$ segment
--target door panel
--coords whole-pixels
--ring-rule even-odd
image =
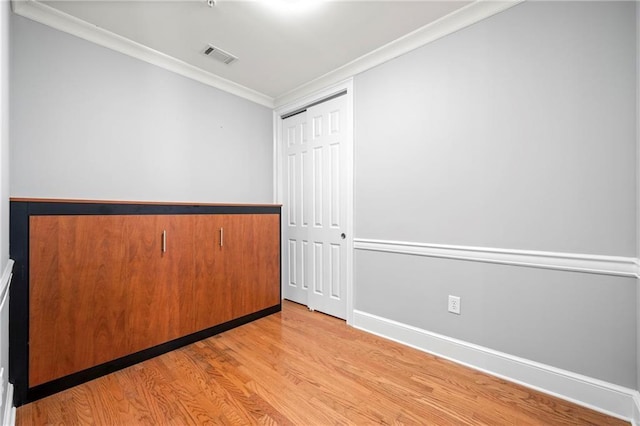
[[[231,290],[231,302],[233,317],[237,318],[276,305],[280,302],[280,289],[278,284],[280,280],[279,241],[279,216],[274,214],[246,215],[230,215],[225,218],[224,236],[225,270],[230,280]]]
[[[128,267],[129,288],[127,302],[127,331],[127,342],[130,353],[145,349],[160,344],[187,334],[193,330],[190,308],[193,295],[192,283],[194,274],[193,225],[193,217],[185,215],[128,216],[125,227],[128,237],[126,256]],[[163,252],[163,234],[166,230],[166,250]]]
[[[316,259],[314,291],[308,293],[308,304],[310,308],[341,318],[346,319],[346,276],[347,257],[346,242],[346,199],[345,180],[347,167],[346,148],[346,97],[342,96],[310,107],[307,111],[307,119],[312,122],[312,135],[308,144],[314,155],[313,169],[310,173],[313,184],[313,196],[311,200],[315,218],[313,225],[308,228],[309,240],[313,241]]]
[[[243,214],[241,215],[199,215],[196,219],[196,258],[194,286],[194,305],[195,331],[207,328],[276,305],[280,302],[279,279],[280,274],[279,251],[279,214]]]
[[[283,268],[283,294],[284,298],[307,305],[307,290],[310,282],[309,275],[309,240],[306,231],[314,215],[310,202],[312,194],[311,182],[307,173],[310,169],[312,153],[308,150],[308,128],[306,118],[306,113],[301,113],[283,120],[283,132],[285,139],[285,147],[286,169],[284,175],[285,188],[282,221],[285,232],[286,238],[283,244],[285,264]]]
[[[231,281],[226,277],[231,273],[226,269],[233,266],[232,262],[225,262],[225,253],[221,244],[221,231],[225,226],[225,215],[196,215],[195,219],[195,265],[193,310],[194,332],[214,326],[233,319],[233,314],[231,304]]]
[[[128,289],[127,284],[127,271],[122,261],[125,257],[127,233],[124,229],[125,216],[34,216],[30,218],[29,361],[29,386],[34,386],[128,354],[125,329],[125,314]]]

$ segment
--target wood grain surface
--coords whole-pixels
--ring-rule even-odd
[[[141,216],[126,216],[127,250],[126,254],[127,274],[126,329],[128,354],[139,351],[185,335],[192,332],[191,309],[194,271],[193,248],[193,217],[186,215],[143,215]],[[162,235],[166,230],[166,252],[162,252]]]
[[[195,247],[194,251],[195,271],[193,290],[194,294],[193,301],[193,325],[194,331],[204,329],[233,319],[231,301],[232,286],[230,277],[231,271],[227,269],[227,263],[234,263],[224,261],[228,251],[225,247],[220,245],[220,230],[226,226],[226,215],[199,215],[194,217],[195,223]]]
[[[621,425],[628,423],[453,363],[349,327],[342,321],[285,301],[281,312],[38,401],[17,409],[17,425],[66,424],[125,425],[278,424],[287,425],[370,424],[471,425]]]
[[[235,215],[101,215],[79,216],[33,216],[30,220],[30,308],[29,386],[35,386],[93,366],[119,358],[278,304],[280,300],[279,257],[279,214],[239,214]],[[220,247],[220,229],[224,229],[224,244]],[[166,233],[166,251],[163,251],[163,233]]]
[[[79,370],[125,355],[127,351],[124,318],[126,294],[126,266],[123,262],[126,250],[126,233],[123,216],[39,216],[31,218],[30,271],[29,385],[34,386]]]
[[[279,243],[279,216],[274,214],[262,214],[260,215],[228,215],[225,231],[225,243],[223,247],[227,254],[225,258],[225,272],[231,281],[232,288],[231,295],[231,302],[233,317],[237,318],[278,304],[280,300],[280,285],[274,286],[273,282],[280,282]]]

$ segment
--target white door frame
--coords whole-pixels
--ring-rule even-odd
[[[273,117],[274,145],[273,149],[274,177],[274,202],[281,205],[283,201],[283,163],[282,159],[283,147],[282,116],[303,108],[346,90],[345,96],[347,101],[347,136],[345,141],[347,169],[345,186],[347,199],[346,212],[347,219],[345,232],[347,236],[346,241],[347,257],[346,302],[347,307],[346,320],[347,324],[353,324],[353,274],[354,250],[353,246],[354,234],[354,152],[353,129],[353,78],[344,81],[280,107],[274,110]],[[281,250],[281,268],[285,267],[285,245],[283,244]],[[282,241],[286,241],[286,227],[282,226]],[[281,289],[285,285],[281,273]]]

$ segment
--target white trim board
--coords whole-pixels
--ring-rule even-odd
[[[3,398],[4,410],[0,419],[0,423],[3,425],[15,425],[15,408],[13,405],[13,385],[6,380],[7,388],[0,389],[0,396],[4,393]],[[14,263],[13,259],[9,259],[6,265],[0,280],[0,310],[7,309],[6,303],[8,299],[11,280]],[[4,385],[8,372],[4,368],[0,370],[0,386]],[[8,336],[4,337],[4,338],[8,344]],[[6,329],[8,332],[8,325]]]
[[[637,391],[589,377],[546,365],[438,334],[364,312],[355,310],[353,323],[354,327],[460,364],[542,392],[627,421],[632,421],[636,407]]]
[[[35,0],[11,0],[14,13],[43,24],[129,56],[133,57],[183,76],[270,108],[274,108],[274,99],[271,97],[211,73],[124,37],[94,25]]]
[[[2,275],[0,279],[0,301],[1,299],[0,307],[3,306],[7,297],[9,286],[11,280],[14,263],[13,259],[9,259],[6,265]]]
[[[4,411],[1,424],[7,426],[11,426],[15,425],[16,409],[13,405],[13,400],[14,388],[13,384],[9,383],[7,389],[4,402]]]
[[[633,414],[631,420],[632,425],[639,426],[640,426],[640,392],[636,391],[633,397],[633,409],[632,407]]]
[[[607,256],[569,253],[549,252],[480,247],[447,245],[400,241],[365,239],[354,239],[354,249],[431,257],[452,259],[538,268],[637,278],[639,276],[638,259],[630,257]]]

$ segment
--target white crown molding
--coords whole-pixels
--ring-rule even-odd
[[[274,108],[274,99],[271,97],[218,76],[191,65],[183,61],[155,50],[58,10],[47,5],[34,0],[11,0],[14,13],[64,32],[168,70],[183,76],[270,108]]]
[[[279,96],[275,100],[275,106],[278,107],[289,104],[298,99],[353,76],[425,45],[512,7],[522,2],[524,0],[509,0],[495,1],[477,0],[472,3],[422,27],[315,79]]]
[[[625,257],[533,251],[480,247],[431,244],[411,242],[367,239],[354,239],[354,249],[443,258],[530,267],[628,277],[639,277],[637,258]]]
[[[11,0],[14,13],[102,46],[160,67],[267,107],[272,108],[289,104],[298,99],[321,90],[408,52],[519,4],[522,0],[506,0],[496,1],[478,0],[379,48],[353,61],[280,96],[276,99],[223,78],[141,44],[94,25],[35,0]]]
[[[355,310],[354,315],[354,327],[483,372],[543,392],[627,421],[631,421],[640,402],[637,391],[614,384],[501,352],[463,341],[431,332],[361,311]]]

